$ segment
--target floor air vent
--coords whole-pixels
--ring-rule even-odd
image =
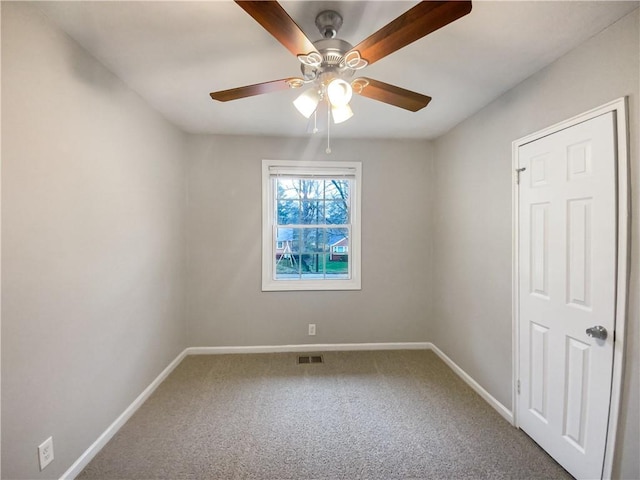
[[[299,355],[298,358],[297,363],[300,364],[317,364],[324,363],[322,355]]]

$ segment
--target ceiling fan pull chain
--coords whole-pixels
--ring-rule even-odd
[[[331,122],[330,107],[329,101],[327,99],[327,145],[326,154],[331,154],[330,141],[330,126]]]

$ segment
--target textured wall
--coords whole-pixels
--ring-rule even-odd
[[[3,478],[58,478],[185,347],[182,280],[183,256],[182,206],[184,189],[184,136],[150,109],[141,99],[29,5],[2,2],[2,470]],[[36,447],[52,434],[54,439],[55,461],[39,473]]]
[[[432,232],[430,228],[431,174],[432,167],[430,145],[427,141],[333,141],[331,159],[362,161],[362,290],[346,292],[261,292],[261,159],[305,160],[326,159],[324,137],[317,140],[254,137],[201,136],[193,137],[188,170],[187,244],[188,256],[188,342],[195,346],[248,345],[271,345],[317,343],[427,341],[427,321],[430,305],[430,281]],[[317,323],[317,333],[314,338],[307,335],[307,323]]]
[[[429,327],[430,339],[502,403],[511,407],[511,247],[512,223],[511,200],[512,182],[511,141],[625,95],[629,96],[630,112],[633,230],[629,313],[627,325],[627,356],[623,406],[614,473],[616,477],[640,479],[638,459],[639,441],[639,315],[639,269],[638,232],[640,196],[638,149],[639,41],[637,10],[624,18],[502,96],[435,142],[435,247],[434,318]]]

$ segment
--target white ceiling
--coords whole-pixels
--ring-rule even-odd
[[[301,90],[284,91],[223,103],[212,101],[208,92],[300,75],[299,61],[237,5],[230,1],[98,2],[89,1],[69,2],[37,2],[43,12],[175,125],[192,133],[245,134],[299,136],[307,135],[307,122],[295,109],[291,103]],[[414,113],[358,96],[352,100],[354,118],[332,128],[332,135],[340,137],[436,138],[523,80],[638,7],[637,1],[555,1],[549,2],[475,1],[470,14],[366,68],[363,75],[431,96],[433,100],[424,110]],[[337,36],[355,45],[413,6],[416,2],[379,1],[359,2],[337,1],[288,1],[281,4],[312,41],[321,39],[314,22],[317,12],[331,8],[342,14],[345,23]]]

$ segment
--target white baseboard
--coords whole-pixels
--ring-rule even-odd
[[[60,480],[70,480],[75,478],[89,463],[97,454],[147,399],[184,358],[187,350],[183,350],[152,382],[125,410],[98,438],[72,465],[60,478]]]
[[[312,344],[261,346],[236,346],[214,347],[190,347],[185,350],[187,355],[210,355],[221,354],[266,353],[303,352],[338,351],[390,350],[408,350],[429,349],[431,344],[427,342],[399,342],[395,343],[356,343],[334,344]]]
[[[162,382],[187,355],[199,355],[259,353],[300,352],[386,350],[432,350],[463,380],[498,412],[503,417],[513,425],[513,414],[437,347],[429,342],[398,342],[394,343],[360,343],[338,344],[309,344],[293,345],[222,347],[190,347],[181,352],[97,439],[61,477],[61,480],[72,480],[78,475],[156,389]]]
[[[463,380],[505,419],[512,425],[514,425],[514,420],[512,411],[507,408],[487,391],[458,365],[436,346],[430,343],[430,349],[435,353]]]

